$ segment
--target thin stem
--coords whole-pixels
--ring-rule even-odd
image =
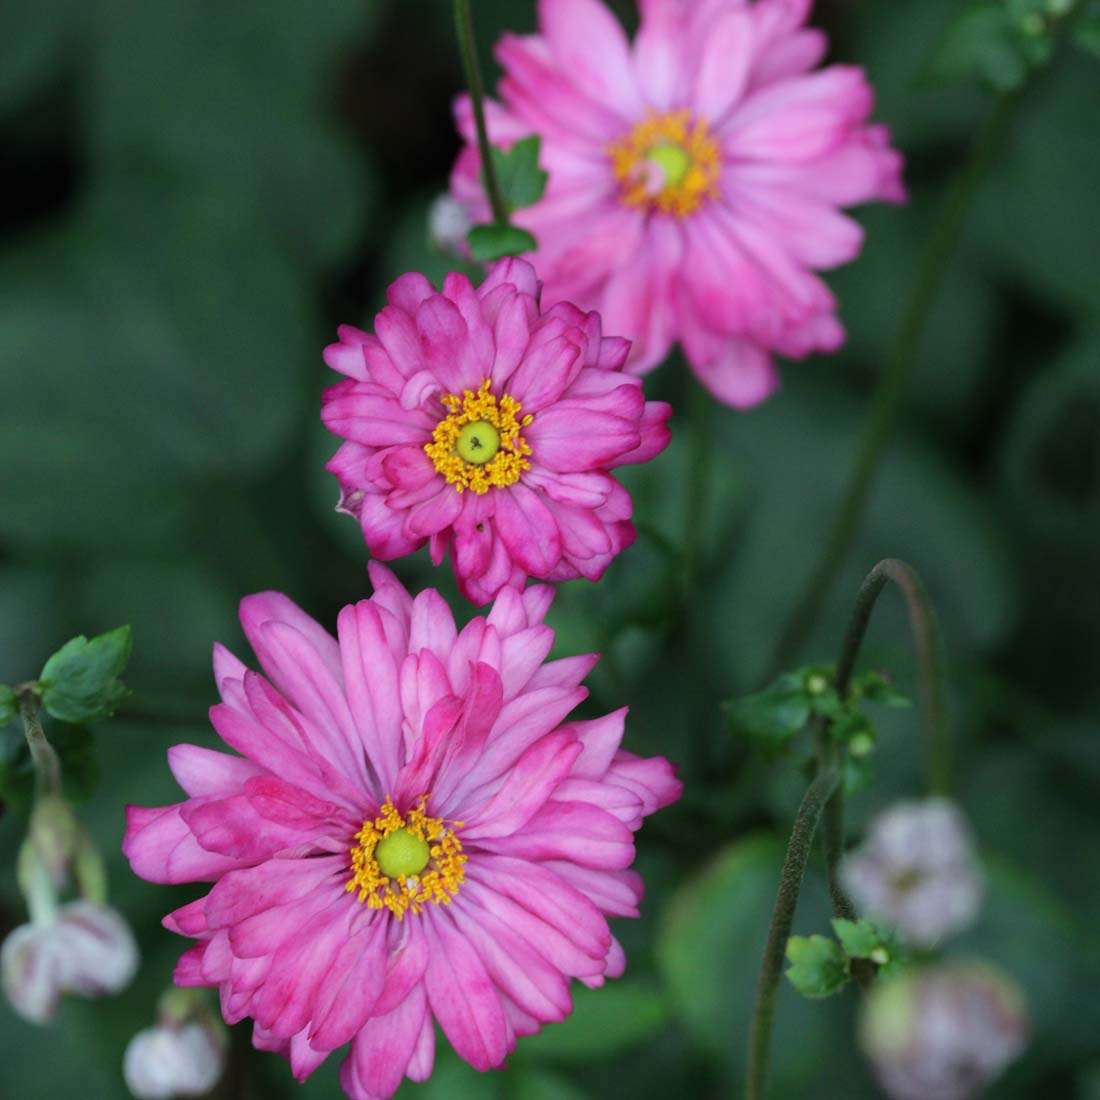
[[[466,81],[470,92],[476,130],[479,153],[486,191],[495,224],[502,227],[508,224],[508,214],[500,192],[494,169],[484,110],[485,93],[479,66],[474,38],[471,0],[455,0],[454,12],[456,28]]]
[[[855,665],[876,601],[887,582],[891,581],[899,587],[905,600],[920,671],[922,724],[926,752],[929,791],[935,794],[946,794],[950,788],[951,748],[947,727],[945,699],[942,683],[940,645],[934,615],[919,577],[910,565],[897,559],[885,559],[877,564],[866,577],[859,591],[843,644],[837,667],[835,686],[842,698],[847,695]]]
[[[60,761],[55,751],[46,738],[39,716],[39,708],[37,699],[32,690],[28,689],[19,692],[18,698],[20,715],[27,743],[35,770],[37,796],[61,795],[62,789]]]
[[[877,391],[872,412],[843,497],[816,564],[775,647],[765,682],[773,680],[793,660],[818,616],[858,529],[908,382],[918,360],[924,333],[954,253],[966,213],[998,145],[1018,96],[1001,96],[975,139],[970,156],[945,203],[924,252],[906,310],[899,327],[889,365]]]
[[[796,815],[783,864],[777,896],[760,970],[749,1040],[745,1100],[764,1100],[776,995],[794,915],[814,835],[824,807],[839,784],[840,776],[835,768],[829,767],[817,775],[808,788]]]

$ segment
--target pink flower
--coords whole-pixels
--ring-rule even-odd
[[[328,465],[342,487],[341,509],[357,517],[372,555],[385,561],[411,553],[429,541],[432,560],[440,565],[448,549],[461,592],[474,603],[486,604],[506,585],[521,587],[528,577],[557,581],[581,577],[598,580],[613,557],[635,540],[630,496],[608,471],[620,465],[647,461],[667,446],[669,406],[644,400],[639,380],[621,372],[630,345],[623,339],[602,336],[600,318],[562,301],[541,313],[535,269],[522,260],[506,260],[496,264],[476,292],[465,275],[449,274],[439,294],[421,274],[405,274],[388,289],[389,305],[377,315],[374,336],[342,325],[339,342],[325,349],[325,362],[348,378],[324,393],[322,417],[328,429],[346,440]]]
[[[351,1042],[340,1078],[355,1100],[391,1096],[404,1076],[423,1081],[432,1071],[435,1020],[460,1055],[481,1071],[501,1065],[517,1039],[569,1014],[572,978],[594,987],[623,972],[624,956],[606,918],[637,915],[643,883],[633,870],[633,835],[646,815],[678,798],[681,789],[667,760],[640,758],[620,749],[625,710],[592,720],[565,720],[587,693],[580,683],[597,659],[588,655],[546,662],[554,634],[542,621],[553,595],[548,587],[503,590],[487,618],[477,617],[458,634],[450,611],[434,589],[412,598],[384,566],[371,563],[375,595],[339,613],[337,640],[284,596],[268,592],[243,600],[240,620],[268,678],[251,671],[219,645],[214,667],[223,702],[211,709],[212,723],[238,757],[186,744],[169,749],[169,766],[189,797],[178,805],[130,809],[124,850],[137,874],[161,883],[214,882],[211,892],[166,917],[166,927],[199,941],[178,962],[176,984],[218,986],[227,1022],[253,1016],[255,1046],[283,1053],[303,1080],[336,1048]]]
[[[812,0],[640,0],[641,28],[633,44],[600,0],[540,0],[537,36],[504,35],[496,51],[505,74],[500,86],[501,104],[487,104],[491,140],[505,146],[532,133],[542,136],[540,164],[550,175],[543,200],[514,214],[516,223],[534,232],[540,247],[533,257],[548,296],[599,310],[607,327],[634,341],[629,369],[642,374],[661,362],[677,340],[704,385],[720,400],[739,408],[763,401],[778,384],[771,353],[798,358],[839,347],[844,338],[833,295],[813,272],[851,261],[861,249],[862,231],[837,208],[876,199],[903,202],[900,156],[890,148],[887,128],[866,123],[874,97],[861,69],[839,65],[812,72],[827,48],[822,32],[804,28]],[[488,220],[468,98],[457,102],[458,125],[467,143],[452,174],[452,190],[478,222]]]

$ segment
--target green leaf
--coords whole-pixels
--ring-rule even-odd
[[[0,726],[4,726],[13,721],[19,711],[14,690],[8,685],[0,684]]]
[[[889,676],[881,671],[871,670],[858,677],[853,685],[853,689],[866,700],[893,708],[906,708],[912,706],[912,701],[897,690]]]
[[[543,196],[549,175],[538,167],[541,138],[536,134],[515,142],[508,151],[496,146],[491,146],[491,157],[497,182],[503,199],[509,211],[533,205]]]
[[[467,240],[474,258],[482,262],[490,262],[508,256],[517,255],[537,249],[537,243],[533,235],[526,230],[514,225],[504,225],[486,224],[473,227],[467,235]]]
[[[831,922],[834,931],[846,955],[850,958],[870,958],[872,954],[883,946],[882,939],[877,929],[871,922],[864,918],[854,921],[838,918]]]
[[[869,785],[873,777],[872,754],[868,753],[855,754],[850,752],[845,755],[843,766],[843,787],[846,798],[858,793]]]
[[[789,673],[782,676],[762,691],[733,701],[726,706],[732,732],[749,739],[767,752],[776,753],[783,751],[794,736],[804,728],[811,715],[813,700],[805,685],[805,678],[797,673]]]
[[[836,941],[816,934],[809,937],[792,936],[788,941],[786,955],[792,965],[785,973],[794,988],[804,996],[811,998],[824,998],[839,992],[849,979],[847,958]]]
[[[659,989],[643,982],[627,980],[610,984],[596,991],[578,987],[573,994],[574,1012],[564,1021],[546,1029],[523,1044],[525,1053],[542,1059],[580,1062],[599,1061],[620,1055],[659,1035],[667,1021],[667,1010]]]
[[[123,626],[89,640],[82,635],[71,640],[47,660],[40,677],[43,707],[55,718],[68,723],[91,721],[108,717],[130,693],[118,678],[126,667],[132,649],[132,634],[129,626]]]

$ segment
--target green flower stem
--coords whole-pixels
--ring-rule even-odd
[[[765,682],[770,682],[793,661],[818,616],[859,528],[884,450],[888,444],[906,387],[918,360],[924,332],[949,268],[969,206],[1000,142],[1019,94],[1001,96],[975,139],[970,156],[947,199],[928,240],[906,310],[899,328],[888,368],[875,395],[874,406],[842,502],[824,541],[821,554],[774,649]]]
[[[466,81],[470,92],[477,135],[478,147],[485,187],[495,225],[504,226],[509,224],[508,213],[502,198],[494,170],[484,111],[485,94],[475,46],[471,5],[471,0],[455,0],[454,11],[456,28]]]
[[[919,666],[923,736],[925,745],[929,792],[935,794],[947,794],[950,788],[951,746],[947,725],[939,638],[934,616],[920,578],[911,566],[897,559],[885,559],[877,564],[866,577],[859,591],[845,637],[837,667],[835,687],[842,698],[847,695],[858,654],[876,601],[889,580],[899,587],[904,597]]]
[[[745,1100],[765,1100],[768,1062],[777,990],[797,902],[815,832],[825,806],[841,780],[836,767],[828,767],[817,775],[808,788],[796,815],[783,864],[777,896],[760,970],[749,1039]]]
[[[18,691],[19,711],[26,739],[36,773],[36,792],[38,797],[49,795],[61,795],[62,789],[60,761],[55,751],[46,738],[40,719],[38,699],[32,688],[28,686]]]

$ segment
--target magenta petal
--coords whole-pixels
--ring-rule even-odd
[[[474,948],[460,933],[446,910],[432,908],[423,924],[430,948],[429,964],[424,976],[424,985],[432,1011],[456,1052],[477,1069],[482,1071],[499,1066],[511,1048],[507,1024],[496,988]]]
[[[402,1080],[419,1042],[427,1009],[424,991],[418,986],[389,1014],[370,1018],[353,1040],[351,1050],[341,1069],[341,1084],[352,1100],[385,1100],[396,1091]]]
[[[534,492],[520,482],[499,493],[497,502],[496,523],[500,536],[512,558],[531,576],[544,576],[554,567],[561,555],[561,541],[557,526],[549,510]]]

